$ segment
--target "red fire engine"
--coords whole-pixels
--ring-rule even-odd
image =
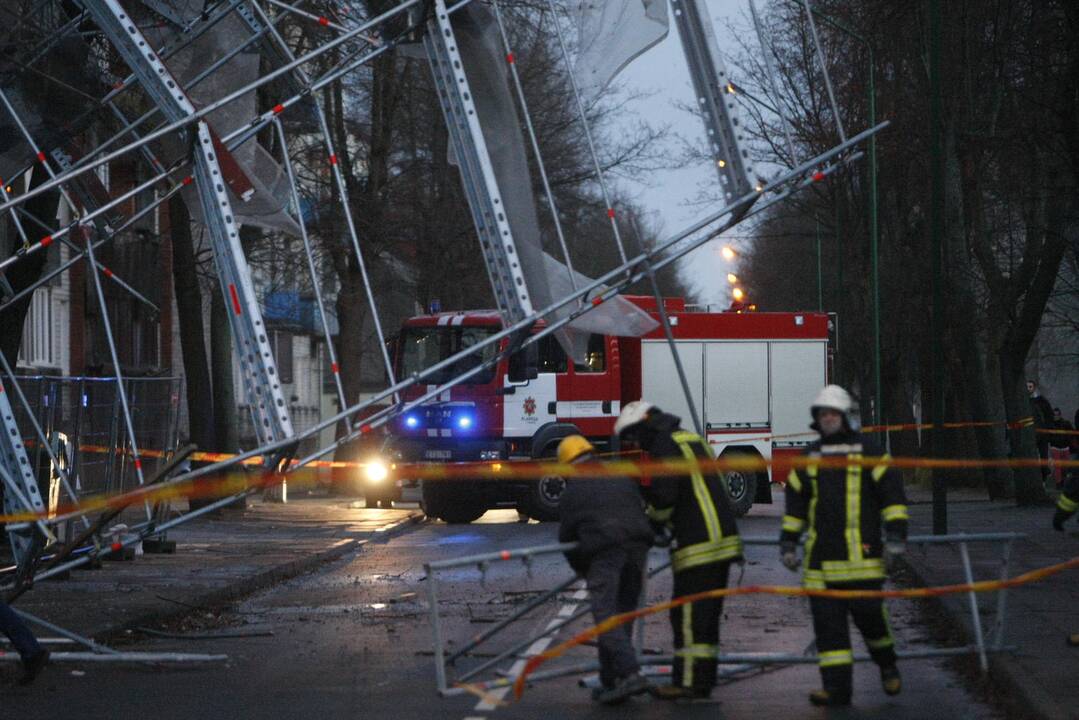
[[[447,462],[552,458],[561,438],[581,432],[602,450],[611,448],[613,424],[624,404],[643,398],[683,418],[683,426],[692,430],[685,396],[661,328],[642,338],[591,335],[584,364],[570,361],[555,338],[550,335],[393,420],[380,455],[381,462]],[[811,439],[772,437],[807,431],[809,404],[827,380],[829,361],[829,316],[821,313],[713,313],[689,311],[681,298],[664,300],[694,402],[717,456],[739,453],[777,459],[797,452]],[[548,476],[536,481],[427,483],[420,488],[425,513],[452,523],[472,522],[490,508],[509,506],[539,520],[555,519],[564,479]],[[502,330],[501,318],[495,311],[465,311],[418,316],[405,321],[395,347],[398,377],[408,377]],[[769,474],[730,472],[726,476],[730,501],[740,515],[755,502],[771,502]],[[474,360],[467,360],[403,394],[406,403],[497,353],[493,345]],[[400,498],[400,488],[381,487],[385,472],[372,472],[365,490],[369,503]],[[657,305],[651,297],[631,297],[639,306],[655,314]],[[776,481],[785,477],[778,463],[771,472]]]

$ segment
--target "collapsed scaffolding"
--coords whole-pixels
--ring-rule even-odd
[[[92,284],[115,377],[122,446],[140,488],[184,482],[229,470],[254,457],[282,479],[552,333],[573,357],[580,356],[588,331],[637,336],[652,329],[652,319],[618,295],[639,280],[649,282],[690,407],[692,403],[655,274],[721,233],[860,158],[858,147],[887,123],[848,136],[840,121],[817,36],[813,33],[839,143],[768,178],[754,172],[738,115],[738,107],[703,0],[670,0],[724,199],[723,206],[651,248],[628,253],[585,111],[586,100],[628,61],[667,34],[667,5],[659,0],[625,15],[629,3],[609,2],[577,20],[620,39],[637,32],[637,47],[579,47],[578,67],[586,56],[606,58],[578,77],[560,21],[554,28],[620,262],[594,279],[574,270],[518,70],[500,2],[408,0],[365,19],[348,3],[325,15],[278,0],[72,0],[26,0],[2,12],[14,18],[0,63],[0,101],[6,135],[0,150],[0,177],[7,179],[0,215],[14,227],[22,245],[0,263],[0,274],[60,243],[69,257],[17,292],[4,280],[0,313],[81,262]],[[393,48],[422,55],[428,62],[504,329],[408,378],[396,378],[335,144],[319,92]],[[178,476],[177,471],[194,447],[178,448],[163,457],[152,474],[145,470],[103,286],[107,282],[151,308],[153,304],[97,257],[102,248],[181,192],[209,239],[258,446]],[[7,524],[17,569],[6,591],[10,601],[37,582],[106,557],[260,490],[260,483],[176,518],[166,519],[143,498],[144,520],[115,542],[102,542],[100,534],[120,509],[95,514],[79,508],[77,469],[58,456],[53,440],[37,420],[13,369],[1,353],[3,384],[12,390],[75,511],[50,518],[7,392],[0,392],[0,470],[6,515],[33,512],[34,521]],[[292,424],[240,233],[246,223],[292,235],[302,242],[341,411],[300,432]],[[389,384],[360,403],[347,401],[289,147],[291,138],[316,135],[361,280]],[[535,201],[528,184],[513,182],[537,168],[563,258],[544,253]],[[277,27],[284,18],[318,24],[331,38],[297,55]],[[122,159],[138,163],[140,180],[114,197],[102,180],[110,163]],[[70,58],[84,58],[61,103],[41,89]],[[341,423],[347,430],[336,439],[297,459],[299,444]],[[62,199],[56,227],[28,209],[54,194]],[[37,618],[28,618],[107,656],[114,652]],[[280,157],[273,157],[254,139],[264,129],[279,139]],[[765,58],[772,52],[752,1],[750,7]],[[424,383],[428,390],[408,403],[400,400],[402,390]],[[74,519],[82,529],[60,539],[54,528]],[[148,192],[155,198],[134,212],[124,211],[133,199]],[[108,117],[116,132],[97,138],[98,117]],[[329,68],[312,75],[311,67],[332,57]],[[549,0],[546,7],[556,19],[564,14]],[[272,101],[258,95],[270,91],[282,93]]]

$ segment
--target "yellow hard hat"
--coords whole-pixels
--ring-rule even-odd
[[[557,454],[557,458],[560,463],[571,463],[582,455],[594,452],[595,448],[587,439],[580,435],[570,435],[563,439],[558,446]]]

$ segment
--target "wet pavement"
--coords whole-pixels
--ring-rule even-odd
[[[942,660],[917,660],[902,665],[907,689],[897,699],[884,696],[873,665],[857,665],[855,708],[829,712],[809,707],[805,695],[819,683],[815,665],[803,665],[772,669],[731,680],[716,690],[713,702],[677,705],[639,698],[620,708],[596,707],[574,677],[534,684],[519,701],[503,705],[469,695],[441,699],[435,691],[431,628],[427,618],[425,562],[554,542],[555,524],[517,524],[514,512],[494,511],[472,526],[423,523],[383,544],[369,544],[316,571],[255,594],[219,613],[193,613],[181,626],[165,625],[163,629],[189,635],[226,632],[249,637],[176,640],[133,635],[120,649],[227,653],[231,659],[224,665],[161,669],[96,665],[55,665],[31,688],[4,688],[4,707],[10,717],[52,717],[64,707],[86,717],[231,718],[432,718],[468,719],[594,717],[687,718],[915,718],[995,718],[1001,716],[977,698]],[[484,577],[474,567],[445,573],[440,582],[445,636],[456,647],[544,589],[569,576],[564,560],[554,555],[525,566],[515,561],[493,564]],[[726,606],[722,644],[724,652],[803,651],[812,638],[807,606],[804,600],[759,596],[732,599]],[[468,666],[547,624],[580,600],[569,592],[463,663]],[[750,548],[743,583],[794,583],[797,579],[779,565],[774,547]],[[934,641],[917,607],[898,603],[892,605],[893,624],[904,648],[926,647]],[[745,535],[771,536],[777,532],[780,506],[754,509],[741,525]],[[649,651],[669,653],[671,636],[665,616],[655,616],[646,623],[644,647]],[[595,649],[581,646],[545,668],[591,660]],[[649,586],[649,603],[667,599],[670,575],[662,574]],[[653,551],[652,564],[663,561],[662,551]]]

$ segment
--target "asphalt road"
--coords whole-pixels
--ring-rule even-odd
[[[34,687],[2,689],[4,717],[169,718],[391,718],[398,720],[439,717],[454,720],[511,718],[544,719],[568,717],[712,718],[760,720],[764,718],[994,718],[1000,716],[973,696],[941,661],[917,660],[902,665],[907,689],[899,698],[887,698],[880,689],[875,666],[857,665],[855,708],[829,713],[809,706],[805,695],[819,683],[815,665],[798,665],[738,676],[718,688],[711,702],[677,706],[641,697],[620,708],[595,707],[575,677],[536,683],[520,701],[503,705],[471,695],[440,699],[435,691],[431,629],[426,614],[424,562],[555,541],[555,525],[517,524],[513,512],[495,511],[469,527],[427,523],[384,544],[373,544],[314,573],[257,594],[219,614],[196,613],[174,631],[186,634],[232,632],[262,635],[232,639],[159,639],[135,636],[117,648],[229,653],[227,665],[160,669],[103,665],[51,666]],[[446,637],[458,645],[538,592],[570,575],[560,557],[549,557],[524,568],[519,562],[495,563],[483,579],[473,567],[440,576]],[[722,630],[724,652],[803,651],[811,639],[807,604],[802,600],[757,596],[730,600]],[[751,548],[743,583],[769,582],[792,583],[796,579],[778,564],[774,548]],[[893,604],[893,625],[905,648],[924,647],[931,641],[915,607]],[[481,652],[507,647],[510,641],[540,629],[580,601],[571,591],[524,622],[520,628]],[[771,535],[778,525],[779,507],[755,509],[741,524],[745,535]],[[665,615],[647,621],[644,646],[648,651],[670,652],[670,635]],[[669,576],[663,574],[649,588],[650,603],[665,599],[669,591]],[[593,659],[594,649],[583,646],[557,662],[579,663]],[[652,564],[662,562],[663,553],[654,550]]]

